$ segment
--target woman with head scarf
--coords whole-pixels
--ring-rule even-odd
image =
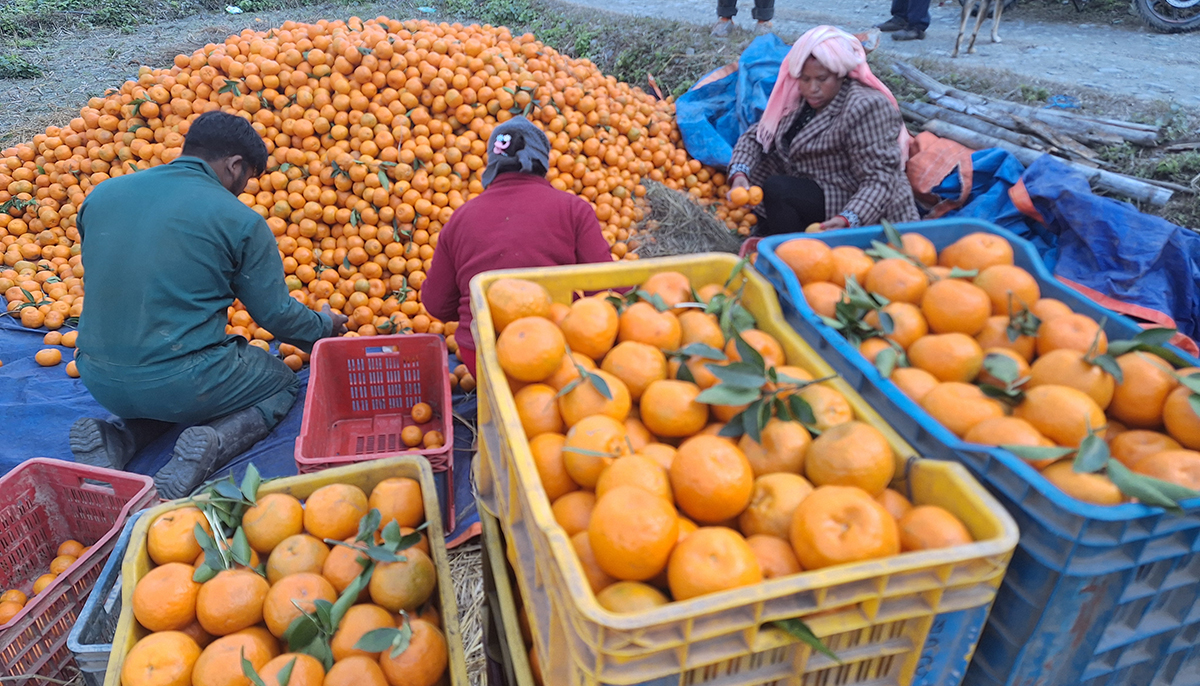
[[[476,375],[474,342],[470,326],[472,318],[469,301],[469,282],[475,275],[488,270],[609,262],[612,256],[593,207],[583,199],[555,188],[544,178],[549,168],[550,144],[545,134],[524,117],[516,117],[495,127],[488,140],[488,162],[480,179],[486,190],[457,209],[438,235],[438,244],[425,282],[421,288],[421,300],[428,312],[439,320],[460,322],[455,334],[459,358],[466,364],[472,375]]]
[[[832,26],[819,26],[805,33],[787,54],[761,120],[742,135],[734,149],[729,171],[733,187],[761,186],[763,193],[757,236],[801,231],[818,222],[823,230],[872,225],[882,220],[913,221],[919,219],[912,190],[903,170],[910,139],[894,97],[870,70],[861,43],[851,35]]]

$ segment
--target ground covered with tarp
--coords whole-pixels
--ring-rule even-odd
[[[1044,155],[1027,168],[1005,151],[990,148],[971,154],[970,192],[961,207],[942,216],[978,218],[994,222],[1032,241],[1054,274],[1107,307],[1151,324],[1175,328],[1193,339],[1200,337],[1200,234],[1140,211],[1133,205],[1093,194],[1085,178],[1050,155]],[[736,65],[713,72],[677,101],[677,122],[689,154],[711,165],[726,166],[737,137],[760,118],[789,47],[773,35],[763,36],[750,43]],[[946,200],[961,198],[961,176],[953,171],[932,192]],[[1196,349],[1187,341],[1179,341],[1185,347]]]

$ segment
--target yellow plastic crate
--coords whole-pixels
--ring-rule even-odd
[[[303,500],[319,488],[334,483],[354,484],[368,493],[380,482],[388,478],[405,477],[417,480],[421,485],[428,525],[426,532],[429,540],[433,561],[438,571],[438,596],[441,612],[442,626],[448,645],[448,673],[450,686],[469,686],[454,589],[450,574],[436,487],[429,463],[421,457],[402,456],[325,470],[314,474],[264,481],[258,494],[287,493]],[[132,608],[133,591],[138,581],[153,567],[145,545],[149,525],[161,514],[190,504],[190,500],[177,500],[162,504],[140,517],[131,534],[130,544],[122,565],[121,611],[112,644],[113,648],[104,682],[104,686],[120,686],[123,661],[135,643],[148,633],[133,617]]]
[[[509,575],[505,548],[499,523],[495,517],[485,511],[479,512],[482,529],[483,556],[486,561],[484,574],[491,578],[495,594],[495,603],[489,603],[489,609],[496,614],[495,624],[499,629],[499,638],[505,650],[504,668],[508,686],[536,686],[519,624],[519,609]]]
[[[630,685],[676,686],[710,684],[723,686],[879,684],[951,686],[960,682],[1019,536],[1015,522],[960,465],[922,460],[841,378],[827,382],[847,398],[858,418],[884,432],[897,455],[897,477],[892,485],[917,503],[941,505],[962,520],[976,540],[974,544],[813,571],[631,614],[613,614],[598,606],[565,531],[557,524],[541,486],[507,381],[496,359],[494,329],[484,293],[500,277],[524,278],[545,285],[556,302],[570,303],[575,293],[639,285],[655,272],[673,270],[685,274],[695,287],[726,281],[738,260],[729,254],[708,254],[632,262],[482,273],[472,281],[471,296],[479,366],[479,449],[477,489],[483,506],[498,517],[513,553],[512,558],[547,685],[563,686]],[[757,318],[759,328],[780,340],[789,363],[820,377],[833,375],[830,367],[785,324],[772,286],[751,269],[742,304]],[[802,617],[844,663],[839,664],[769,625],[774,620]]]

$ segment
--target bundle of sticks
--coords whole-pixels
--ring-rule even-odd
[[[1044,153],[1054,155],[1087,177],[1093,187],[1143,203],[1159,207],[1167,204],[1174,192],[1195,193],[1191,188],[1158,180],[1136,178],[1117,172],[1089,146],[1106,146],[1127,143],[1140,147],[1157,147],[1160,133],[1159,127],[1120,120],[1086,116],[1061,110],[1040,108],[998,99],[987,98],[943,84],[909,64],[898,62],[893,65],[895,72],[926,91],[930,102],[900,103],[905,119],[940,137],[950,139],[973,149],[998,148],[1006,150],[1027,166]]]

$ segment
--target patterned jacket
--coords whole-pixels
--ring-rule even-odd
[[[781,154],[782,139],[800,113],[800,108],[781,121],[770,153],[764,153],[756,137],[757,124],[750,127],[739,139],[731,155],[730,174],[740,170],[747,174],[751,185],[761,186],[769,176],[786,175],[813,179],[824,191],[827,219],[840,215],[845,216],[852,226],[873,225],[884,219],[895,222],[916,221],[919,217],[910,184],[901,166],[900,149],[897,140],[903,122],[899,113],[883,94],[848,77],[832,101],[797,133],[785,155]]]

